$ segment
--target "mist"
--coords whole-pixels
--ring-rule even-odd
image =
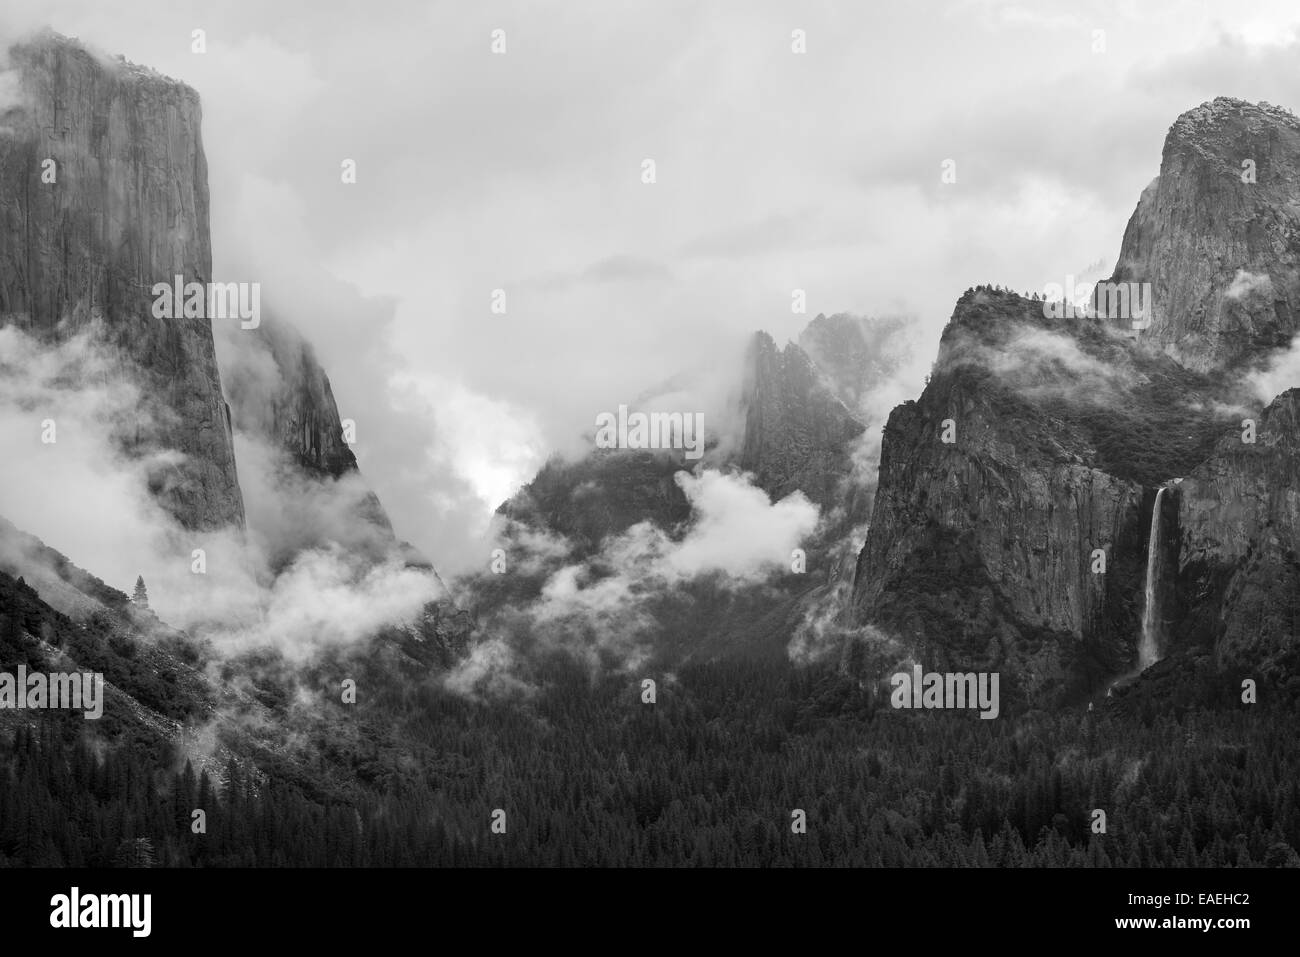
[[[480,626],[489,637],[443,679],[445,687],[467,695],[513,694],[529,686],[526,664],[539,655],[559,650],[586,664],[593,673],[634,671],[653,656],[661,624],[656,615],[656,602],[676,597],[682,585],[704,581],[717,588],[736,590],[765,584],[790,569],[794,550],[815,532],[820,518],[818,508],[799,492],[773,503],[747,474],[702,467],[696,472],[678,471],[673,477],[692,507],[685,528],[671,532],[645,520],[605,540],[595,554],[579,562],[569,561],[576,549],[556,532],[540,533],[514,522],[498,526],[501,544],[509,546],[510,564],[506,574],[539,576],[542,581],[537,597],[497,607]]]
[[[137,576],[144,577],[152,610],[165,622],[205,638],[222,657],[254,649],[274,649],[291,662],[305,662],[324,648],[353,646],[384,626],[416,618],[426,603],[446,596],[446,589],[431,568],[411,567],[394,543],[382,541],[360,507],[370,493],[354,474],[339,480],[315,480],[296,471],[281,452],[253,433],[236,433],[237,460],[249,527],[199,531],[182,528],[150,493],[151,477],[161,465],[176,463],[179,453],[161,448],[140,455],[126,442],[153,412],[153,403],[129,377],[130,364],[100,340],[94,326],[59,343],[40,342],[11,325],[0,329],[0,442],[13,453],[0,458],[0,514],[123,592],[130,593]]]
[[[1056,2],[1034,10],[962,3],[893,12],[890,31],[880,31],[871,11],[813,6],[796,18],[811,40],[809,56],[790,55],[791,11],[781,3],[748,4],[742,29],[730,11],[677,3],[611,12],[599,3],[547,10],[516,2],[473,11],[447,3],[394,2],[347,26],[308,3],[232,3],[200,25],[191,9],[148,1],[111,14],[88,0],[13,0],[0,15],[0,37],[47,24],[192,84],[202,97],[211,192],[215,279],[261,282],[266,297],[315,344],[345,416],[357,421],[359,466],[400,533],[450,574],[476,566],[490,514],[554,452],[573,449],[594,415],[755,328],[793,337],[807,317],[790,313],[791,290],[805,290],[810,311],[909,312],[935,336],[963,288],[990,280],[1027,288],[1065,263],[1092,262],[1110,251],[1152,169],[1169,118],[1226,89],[1251,99],[1295,102],[1294,40],[1246,30],[1234,5],[1210,2],[1190,17],[1170,4],[1121,5],[1105,18],[1118,43],[1100,60],[1087,52],[1092,30]],[[1007,151],[1005,144],[1028,128],[1052,130],[1070,116],[1071,135],[1041,137],[1038,150]],[[1031,68],[1040,79],[1012,110],[1005,102],[1007,71]],[[914,77],[888,106],[864,103],[857,91],[891,84],[902,73]],[[770,106],[755,114],[733,108],[749,77]],[[957,92],[939,77],[938,52],[969,81]],[[486,38],[499,26],[513,39],[508,56],[492,57]],[[959,163],[956,183],[941,185],[938,166],[947,156]],[[190,30],[208,30],[207,54],[190,53]],[[344,158],[358,161],[357,184],[339,182]],[[657,183],[639,182],[641,160],[657,160]],[[507,293],[505,314],[490,311],[494,289]],[[385,71],[357,71],[368,56],[384,61]],[[567,72],[549,69],[557,55],[574,64]],[[1114,103],[1103,119],[1086,106]]]

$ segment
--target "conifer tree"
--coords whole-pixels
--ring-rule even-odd
[[[135,606],[148,610],[149,604],[146,587],[142,577],[138,575],[131,601]]]

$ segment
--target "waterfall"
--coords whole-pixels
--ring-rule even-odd
[[[1157,593],[1162,554],[1161,541],[1161,501],[1165,488],[1161,487],[1157,492],[1153,508],[1148,546],[1148,557],[1145,590],[1145,604],[1142,623],[1142,632],[1139,647],[1138,670],[1144,670],[1159,659],[1159,623]]]

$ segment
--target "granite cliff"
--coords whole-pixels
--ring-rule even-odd
[[[798,344],[790,343],[780,350],[766,333],[757,333],[750,343],[741,403],[744,420],[743,442],[738,459],[739,468],[755,475],[755,483],[776,500],[799,490],[824,509],[844,505],[853,520],[865,517],[863,490],[854,480],[853,445],[866,427],[837,394],[833,382]]]
[[[798,491],[818,507],[822,524],[804,544],[807,565],[802,571],[774,576],[764,584],[735,590],[704,581],[680,584],[661,596],[654,608],[657,648],[707,654],[728,650],[784,656],[791,637],[807,619],[833,616],[841,604],[859,539],[852,538],[869,514],[875,474],[864,447],[877,424],[866,399],[882,381],[896,372],[910,346],[902,342],[903,321],[818,315],[798,338],[781,348],[764,332],[755,333],[745,346],[726,411],[705,413],[706,455],[694,462],[677,451],[597,449],[574,461],[552,459],[527,486],[502,506],[511,574],[470,576],[465,583],[482,614],[535,601],[548,577],[565,564],[586,563],[597,574],[608,574],[602,546],[643,521],[677,539],[692,519],[691,505],[674,477],[679,471],[704,469],[745,473],[774,503]],[[661,395],[691,395],[690,383],[678,378],[657,392],[630,404],[636,409],[652,404]],[[720,361],[714,375],[725,376],[725,363]]]
[[[48,33],[7,52],[19,97],[0,112],[0,320],[53,343],[88,331],[122,359],[122,373],[137,383],[150,404],[143,428],[117,438],[137,451],[170,449],[184,457],[150,477],[150,485],[183,527],[198,529],[243,525],[244,510],[236,472],[230,412],[223,398],[210,321],[192,318],[160,319],[152,317],[153,285],[180,275],[197,283],[211,280],[207,171],[201,138],[199,97],[190,87],[124,61],[102,59],[72,40]]]
[[[706,417],[707,467],[750,472],[756,485],[775,501],[799,490],[833,519],[836,534],[865,519],[869,509],[872,476],[854,460],[854,451],[866,428],[867,417],[855,404],[870,389],[873,378],[893,374],[898,360],[860,369],[842,360],[867,351],[869,330],[877,330],[876,341],[886,341],[897,329],[895,322],[818,315],[795,342],[778,349],[770,334],[757,331],[747,343],[738,387],[722,427],[712,415]],[[598,449],[575,461],[551,460],[533,481],[499,509],[505,517],[573,539],[585,552],[595,549],[602,540],[646,519],[668,530],[689,518],[689,503],[673,479],[674,472],[696,465],[678,452]],[[812,360],[813,351],[824,358],[821,363]]]
[[[1223,436],[1212,455],[1175,486],[1176,511],[1169,518],[1177,561],[1176,593],[1166,614],[1174,623],[1173,643],[1209,645],[1217,664],[1266,680],[1300,683],[1300,389],[1291,389],[1275,399],[1259,417],[1253,442],[1244,442],[1239,429]]]
[[[894,410],[885,432],[877,498],[854,582],[854,621],[896,639],[903,653],[941,670],[1001,670],[1004,690],[1037,705],[1100,691],[1136,668],[1150,541],[1161,545],[1152,601],[1163,659],[1155,674],[1209,653],[1215,668],[1251,668],[1276,678],[1295,673],[1297,568],[1295,392],[1286,392],[1261,414],[1245,378],[1296,334],[1300,121],[1282,109],[1221,98],[1182,115],[1169,130],[1159,178],[1144,191],[1126,230],[1112,281],[1152,283],[1151,326],[1134,332],[1128,319],[1052,318],[1042,301],[987,287],[970,290],[958,302],[924,393]],[[1258,418],[1256,441],[1243,441],[1244,418]],[[1159,488],[1170,489],[1153,516]]]
[[[245,525],[245,510],[235,461],[234,432],[242,432],[279,450],[299,476],[325,483],[357,473],[357,462],[347,444],[329,380],[304,337],[280,316],[269,314],[229,334],[242,340],[228,367],[219,370],[213,323],[239,324],[239,318],[154,317],[154,283],[212,281],[207,167],[202,144],[200,102],[196,91],[149,69],[99,55],[71,39],[47,31],[8,50],[8,63],[19,93],[0,118],[0,320],[52,344],[89,331],[123,379],[137,386],[145,404],[139,420],[116,437],[123,451],[138,454],[168,450],[182,453],[150,477],[150,487],[183,527],[197,529]],[[356,506],[378,548],[397,544],[389,520],[374,493],[366,492]]]
[[[294,547],[313,547],[331,540],[379,561],[395,549],[402,549],[418,563],[427,563],[398,541],[390,521],[377,496],[361,483],[357,459],[345,440],[344,426],[328,377],[309,342],[277,313],[269,312],[256,329],[231,330],[225,341],[236,345],[220,350],[236,433],[279,453],[275,462],[267,464],[276,471],[275,484],[294,490],[294,495],[315,500],[332,517],[319,528],[303,528]]]
[[[1180,115],[1166,137],[1159,176],[1143,193],[1127,227],[1112,281],[1151,282],[1154,304],[1148,338],[1190,367],[1204,369],[1250,363],[1261,351],[1288,345],[1300,328],[1300,121],[1286,109],[1222,97]]]

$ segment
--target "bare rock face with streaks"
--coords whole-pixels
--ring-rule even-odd
[[[743,386],[744,439],[738,462],[741,468],[754,474],[756,483],[776,501],[798,490],[825,509],[849,497],[849,511],[858,516],[864,511],[853,485],[852,445],[865,428],[828,385],[825,377],[804,350],[792,342],[779,351],[769,334],[757,333],[751,341],[746,363],[746,379]]]
[[[854,414],[861,419],[866,399],[890,382],[911,357],[914,345],[909,329],[914,320],[898,316],[864,317],[838,313],[828,316],[820,313],[802,331],[797,340],[799,346],[823,374],[835,393]]]
[[[47,31],[8,50],[0,68],[0,325],[12,324],[50,349],[86,335],[97,356],[96,369],[133,387],[141,400],[138,417],[115,423],[112,438],[123,452],[150,461],[149,488],[183,528],[194,529],[241,528],[256,515],[277,530],[264,541],[271,570],[282,570],[308,549],[326,548],[344,553],[358,576],[378,563],[399,562],[435,573],[426,559],[397,537],[379,500],[361,479],[328,378],[308,341],[280,315],[268,314],[246,327],[237,318],[155,317],[155,286],[212,282],[208,187],[198,93],[149,69],[91,52],[76,41]],[[384,632],[425,663],[446,666],[464,653],[473,622],[444,597],[430,602],[416,621],[394,624]],[[214,322],[232,323],[219,331],[230,404],[224,399]],[[260,460],[245,464],[243,493],[236,469],[236,444]]]
[[[486,611],[525,604],[538,596],[548,576],[565,564],[599,559],[601,546],[643,522],[674,538],[682,535],[692,519],[692,507],[675,475],[701,467],[726,473],[744,473],[774,502],[798,493],[817,506],[823,520],[815,535],[805,542],[807,568],[741,592],[720,591],[695,582],[659,596],[660,650],[683,640],[694,655],[741,651],[783,655],[792,630],[808,614],[801,602],[836,598],[827,592],[851,572],[858,539],[846,544],[869,512],[875,472],[858,455],[866,424],[850,406],[896,368],[900,353],[893,341],[874,365],[856,362],[899,333],[899,323],[840,316],[815,318],[796,342],[779,349],[768,333],[756,332],[745,346],[739,376],[729,378],[725,414],[705,416],[706,451],[702,460],[688,460],[677,450],[597,449],[575,461],[551,460],[529,484],[500,508],[515,569],[510,575],[480,575],[471,583],[478,607]],[[682,375],[651,396],[692,394],[690,378]],[[833,616],[818,604],[817,615]]]
[[[854,595],[858,621],[883,629],[929,669],[1001,671],[1005,688],[1033,698],[1102,667],[1118,667],[1132,652],[1136,568],[1124,556],[1141,545],[1143,483],[1128,467],[1116,475],[1090,418],[1108,415],[1076,383],[1076,375],[1101,363],[1084,350],[1070,351],[1077,331],[1044,324],[1041,303],[1010,294],[979,290],[963,296],[945,333],[935,370],[920,400],[897,407],[886,426],[877,493],[868,538],[859,558]],[[1100,352],[1124,348],[1098,329],[1088,345]],[[1098,549],[1108,563],[1106,575],[1093,572]],[[999,368],[1001,357],[1021,357]]]
[[[187,86],[121,60],[104,60],[70,39],[46,34],[8,50],[8,65],[18,91],[16,102],[0,104],[0,323],[13,323],[29,334],[54,343],[87,331],[121,360],[122,375],[137,385],[148,403],[139,428],[119,438],[138,454],[171,449],[182,454],[150,476],[151,489],[184,527],[201,529],[243,525],[244,509],[236,472],[230,415],[223,396],[208,319],[157,319],[152,315],[152,285],[182,275],[188,283],[211,280],[207,173],[201,137],[199,96]]]
[[[842,398],[863,390],[848,368],[820,367],[799,344],[791,343],[779,350],[769,334],[758,331],[748,341],[736,406],[737,438],[718,440],[711,421],[705,423],[708,453],[703,461],[711,467],[752,472],[755,484],[776,501],[798,491],[826,512],[846,504],[857,518],[865,518],[865,495],[854,483],[859,477],[852,459],[853,446],[865,428]],[[595,549],[602,540],[646,520],[668,530],[690,518],[690,505],[672,475],[696,464],[675,450],[600,449],[574,462],[549,461],[532,482],[499,510],[509,518],[568,537],[584,553]],[[830,355],[843,340],[832,336],[837,324],[819,315],[801,338]],[[862,344],[855,332],[844,337]]]
[[[293,327],[271,316],[258,331],[276,368],[279,388],[264,404],[249,402],[237,404],[236,418],[240,426],[254,429],[273,439],[276,445],[286,451],[300,468],[311,474],[336,478],[357,469],[356,457],[345,442],[342,422],[328,377],[318,361],[313,348]],[[232,384],[232,399],[236,392]]]
[[[316,499],[320,506],[313,524],[322,535],[317,539],[305,536],[299,543],[303,548],[325,543],[326,537],[378,559],[399,546],[389,518],[375,494],[362,483],[355,455],[349,446],[331,384],[310,343],[292,326],[275,313],[268,313],[257,328],[232,330],[221,344],[235,428],[240,437],[258,442],[275,452],[279,486],[296,489],[300,498]]]
[[[1163,656],[1201,660],[1209,649],[1216,665],[1295,682],[1300,674],[1300,560],[1300,497],[1296,450],[1297,392],[1286,392],[1258,414],[1245,377],[1300,332],[1300,121],[1285,109],[1221,98],[1179,116],[1167,136],[1160,176],[1142,195],[1125,233],[1113,281],[1152,283],[1151,326],[1135,333],[1125,319],[1049,319],[1041,301],[982,286],[963,295],[945,332],[934,371],[921,398],[896,408],[886,430],[873,520],[854,580],[855,620],[897,641],[928,668],[1001,670],[1004,689],[1040,705],[1072,693],[1092,694],[1134,668],[1150,541],[1161,543],[1152,598]],[[1241,418],[1258,417],[1256,443],[1243,443]],[[1170,490],[1161,500],[1159,537],[1151,534],[1156,489]]]
[[[1259,680],[1278,679],[1300,683],[1300,507],[1300,389],[1290,389],[1274,400],[1259,417],[1252,442],[1243,441],[1241,431],[1231,431],[1220,440],[1212,455],[1176,486],[1178,535],[1180,631],[1174,640],[1185,643],[1209,643],[1220,666],[1240,669]]]
[[[1159,177],[1145,190],[1125,232],[1113,281],[1151,282],[1154,303],[1149,338],[1189,367],[1202,370],[1250,361],[1263,350],[1286,346],[1300,329],[1300,119],[1283,108],[1222,97],[1182,114],[1167,133]]]

